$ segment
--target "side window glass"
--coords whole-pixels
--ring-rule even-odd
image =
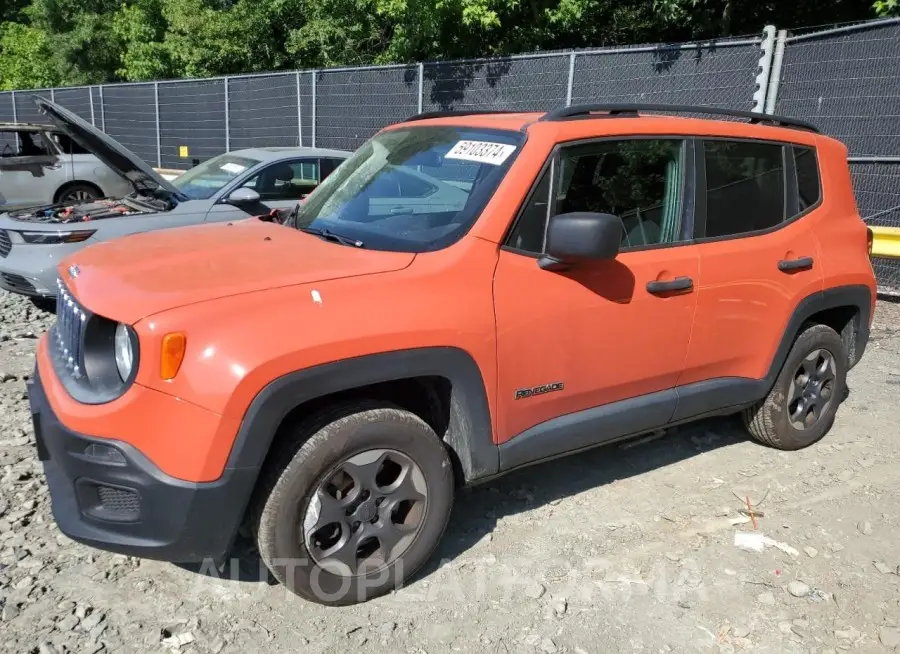
[[[319,160],[320,168],[320,182],[325,180],[340,164],[341,160],[326,158],[322,158]]]
[[[90,152],[71,139],[68,135],[60,132],[53,133],[51,138],[53,138],[59,146],[63,153],[68,154],[90,154]]]
[[[4,158],[17,157],[34,157],[47,156],[51,155],[54,151],[50,149],[44,141],[41,133],[29,130],[0,132],[0,157]]]
[[[8,158],[16,156],[18,151],[18,147],[17,132],[13,131],[2,131],[0,134],[0,157],[4,158]]]
[[[50,154],[48,147],[44,143],[42,136],[39,132],[29,131],[20,131],[18,134],[19,148],[16,156],[25,157],[35,157],[46,156]]]
[[[563,150],[559,159],[560,170],[554,209],[554,213],[585,212],[607,213],[618,216],[623,222],[622,248],[678,242],[681,238],[681,226],[685,173],[684,141],[672,139],[637,139],[626,141],[613,141],[574,146]]]
[[[797,179],[797,184],[799,200],[799,212],[805,211],[817,203],[820,198],[820,184],[816,151],[812,148],[793,146],[793,150]]]
[[[515,249],[531,253],[542,253],[544,248],[545,229],[548,217],[550,181],[552,176],[552,166],[548,166],[527,203],[520,214],[519,218],[508,239],[507,245]]]
[[[272,164],[247,181],[243,186],[251,188],[258,192],[262,201],[293,200],[300,200],[314,190],[319,183],[319,169],[318,160],[305,160],[293,162],[283,162]]]
[[[308,160],[310,161],[297,162],[290,165],[293,171],[293,177],[289,183],[292,188],[288,191],[293,194],[290,199],[299,199],[310,193],[320,184],[319,160]]]
[[[623,220],[622,248],[677,242],[681,239],[685,173],[685,141],[675,139],[638,139],[584,144],[563,149],[558,160],[559,169],[553,195],[549,197],[551,170],[547,169],[522,212],[507,242],[510,247],[532,253],[542,253],[548,215],[573,212],[593,212],[613,214]]]
[[[717,237],[742,234],[770,228],[785,220],[785,190],[783,160],[783,149],[782,145],[749,142],[707,141],[704,145],[707,197],[706,237]]]

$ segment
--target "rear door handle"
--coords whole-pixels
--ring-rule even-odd
[[[800,257],[800,258],[789,260],[780,260],[778,263],[778,269],[783,272],[789,272],[801,270],[808,270],[812,268],[814,261],[812,257]]]
[[[648,292],[652,294],[662,294],[670,292],[689,290],[693,288],[693,280],[689,277],[678,277],[670,281],[652,281],[647,283],[646,287]]]

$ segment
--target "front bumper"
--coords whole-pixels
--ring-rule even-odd
[[[49,245],[33,245],[17,243],[13,245],[5,257],[0,257],[0,288],[13,293],[34,297],[55,298],[56,294],[57,266],[60,261],[70,254],[85,246],[88,242],[77,244]]]
[[[84,436],[69,430],[59,421],[48,401],[37,368],[28,389],[38,454],[43,465],[50,493],[53,516],[62,532],[74,540],[97,548],[133,556],[177,562],[224,561],[242,520],[257,474],[255,469],[226,470],[221,479],[207,483],[195,483],[176,479],[165,474],[134,447],[122,441]]]

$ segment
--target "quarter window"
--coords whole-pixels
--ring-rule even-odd
[[[522,211],[507,243],[511,248],[531,253],[542,253],[544,249],[544,241],[547,221],[550,214],[548,210],[550,184],[552,176],[552,167],[547,167],[529,200]]]
[[[595,212],[617,215],[623,222],[622,248],[648,246],[681,241],[685,170],[685,141],[670,139],[636,139],[591,143],[563,148],[557,161],[555,192],[548,198],[550,171],[545,172],[532,197],[524,209],[508,241],[511,247],[533,253],[542,253],[548,215],[575,212]],[[552,205],[548,213],[548,200]]]
[[[718,237],[742,234],[772,228],[785,220],[785,190],[782,145],[750,142],[706,141],[704,145],[707,197],[706,237]]]
[[[812,148],[793,146],[793,150],[797,179],[797,186],[799,198],[799,211],[803,212],[816,204],[820,198],[820,185],[817,159],[815,150]]]

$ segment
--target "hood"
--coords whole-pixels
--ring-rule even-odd
[[[315,236],[276,224],[247,218],[239,222],[178,228],[129,236],[91,246],[64,259],[57,268],[60,278],[83,304],[94,313],[131,324],[158,312],[224,297],[276,288],[404,269],[414,260],[415,254],[359,249],[322,240]]]
[[[49,117],[55,125],[78,144],[96,156],[108,166],[132,184],[137,191],[160,189],[180,200],[186,199],[180,191],[153,170],[146,162],[109,136],[83,120],[73,113],[58,105],[39,96],[32,96],[41,113]]]

